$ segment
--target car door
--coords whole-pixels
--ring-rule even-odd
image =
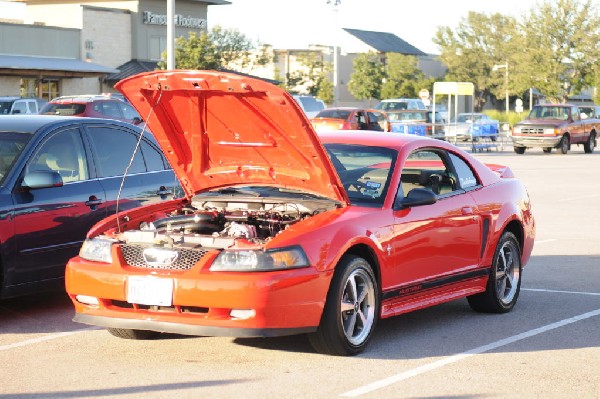
[[[178,191],[178,182],[173,171],[168,164],[149,132],[144,133],[148,136],[143,137],[136,152],[140,132],[120,126],[91,125],[86,128],[93,150],[95,162],[97,166],[96,172],[105,191],[109,205],[109,213],[154,203],[173,198],[174,194]]]
[[[79,127],[77,125],[58,129],[49,134],[34,150],[22,172],[22,176],[12,191],[15,233],[14,237],[15,257],[10,260],[12,268],[5,277],[5,285],[28,283],[59,278],[64,275],[64,269],[68,259],[76,255],[88,230],[99,220],[107,215],[104,199],[105,195],[99,181],[91,178],[88,156]],[[23,187],[26,177],[43,171],[58,173],[61,177],[63,186],[32,188]]]
[[[477,207],[471,195],[462,187],[450,157],[445,151],[439,150],[423,149],[412,153],[404,164],[398,196],[406,196],[411,189],[424,188],[433,191],[436,195],[437,200],[434,204],[404,208],[395,211],[394,239],[392,244],[393,264],[396,269],[391,278],[390,286],[398,286],[416,284],[422,284],[426,281],[441,284],[452,276],[457,276],[477,267],[481,245],[481,221],[477,213]],[[465,184],[469,182],[463,178]]]

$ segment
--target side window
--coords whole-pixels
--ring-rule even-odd
[[[69,129],[55,134],[48,138],[36,152],[27,166],[27,171],[57,171],[61,176],[64,183],[85,180],[89,178],[87,163],[79,129]]]
[[[109,127],[94,127],[89,128],[90,136],[94,146],[98,162],[98,176],[103,177],[121,176],[124,174],[136,147],[138,136],[128,131]],[[142,173],[146,171],[141,152],[139,148],[128,171],[128,174]]]
[[[27,105],[25,101],[15,101],[13,108],[14,109],[10,112],[13,114],[26,114],[27,112]]]
[[[443,160],[442,156],[443,154],[437,151],[427,150],[422,150],[412,153],[406,160],[401,176],[402,191],[405,195],[411,190],[415,188],[425,188],[432,191],[437,195],[443,195],[448,194],[458,189],[455,175],[447,166]]]
[[[94,109],[98,112],[111,118],[122,118],[121,113],[118,106],[116,102],[112,101],[102,101],[94,104]]]
[[[466,189],[477,186],[478,182],[476,177],[471,168],[463,159],[456,155],[451,153],[450,158],[454,166],[457,175],[458,181],[460,188]]]
[[[145,141],[142,141],[141,145],[142,151],[146,163],[147,171],[158,171],[165,170],[165,167],[161,153]]]
[[[124,102],[118,105],[121,109],[124,118],[130,120],[132,120],[136,118],[140,118],[141,119],[135,108]]]

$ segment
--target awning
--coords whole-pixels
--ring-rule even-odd
[[[72,77],[88,77],[104,75],[118,72],[117,69],[76,59],[58,58],[33,56],[5,55],[0,54],[0,75],[8,75],[37,76],[41,74],[46,75]]]

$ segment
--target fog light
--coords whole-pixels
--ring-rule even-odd
[[[76,298],[77,301],[83,304],[95,306],[99,306],[99,302],[98,298],[90,296],[84,295],[77,295]]]
[[[253,309],[232,309],[230,312],[230,316],[231,318],[240,319],[248,319],[252,318],[256,316],[256,311]]]

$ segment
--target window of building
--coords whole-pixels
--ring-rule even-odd
[[[157,61],[162,59],[162,53],[166,51],[167,41],[165,36],[151,36],[149,39],[149,56],[151,60]]]
[[[41,92],[38,96],[49,101],[54,98],[59,96],[59,79],[44,79],[41,84]]]
[[[37,85],[37,81],[36,79],[28,78],[22,78],[20,84],[20,96],[23,97],[38,97],[37,91],[38,91]]]

